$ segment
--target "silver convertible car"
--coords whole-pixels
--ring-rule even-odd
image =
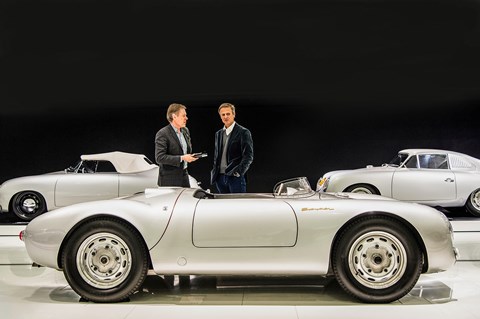
[[[76,203],[104,199],[109,199],[132,194],[143,191],[147,188],[157,186],[158,172],[158,166],[152,163],[145,155],[115,151],[104,153],[81,155],[80,160],[77,164],[61,171],[31,176],[27,176],[11,179],[0,185],[0,212],[13,212],[17,218],[23,221],[29,221],[47,211]],[[190,176],[191,187],[198,187],[197,181]]]
[[[465,154],[446,150],[428,149],[406,149],[399,152],[390,163],[377,166],[369,165],[365,168],[349,170],[340,170],[328,172],[317,182],[317,191],[338,192],[346,192],[376,194],[404,201],[420,203],[432,206],[451,207],[465,207],[473,216],[480,217],[480,160]]]
[[[272,193],[214,194],[199,188],[175,188],[157,187],[129,197],[76,204],[46,213],[32,220],[20,234],[30,257],[35,264],[62,270],[72,289],[85,300],[96,302],[116,302],[125,300],[140,289],[147,275],[207,275],[218,276],[233,275],[284,276],[313,275],[334,277],[347,292],[362,301],[369,303],[387,303],[401,298],[413,288],[421,274],[445,271],[456,262],[456,250],[453,246],[453,232],[450,222],[443,214],[431,207],[397,201],[377,195],[320,193],[313,191],[304,176],[277,183]]]

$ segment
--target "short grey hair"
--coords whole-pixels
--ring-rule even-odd
[[[182,109],[185,109],[186,111],[186,106],[182,104],[177,103],[174,103],[170,104],[167,110],[167,112],[166,117],[169,122],[172,122],[173,120],[173,114],[177,114],[178,116],[178,112]]]
[[[232,114],[235,115],[235,106],[233,104],[229,103],[223,103],[219,106],[218,111],[219,114],[221,112],[219,111],[223,108],[230,108],[232,110]]]

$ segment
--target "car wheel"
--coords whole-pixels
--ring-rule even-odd
[[[477,189],[470,195],[466,203],[466,209],[473,215],[477,217],[480,217],[480,189]]]
[[[337,280],[342,288],[348,293],[364,302],[375,303],[388,303],[399,299],[413,289],[422,271],[423,259],[415,238],[406,227],[394,219],[383,216],[373,216],[360,219],[347,226],[340,234],[334,245],[332,253],[333,271]]]
[[[97,218],[84,224],[74,231],[67,241],[62,254],[62,262],[65,276],[72,289],[85,300],[96,302],[117,302],[126,300],[139,289],[146,277],[148,269],[148,262],[147,251],[142,238],[134,228],[127,223],[109,218]]]
[[[47,209],[45,200],[42,195],[37,192],[31,191],[25,191],[17,193],[12,199],[11,206],[13,212],[20,220],[25,221],[30,221],[36,217],[44,213]]]
[[[373,186],[365,184],[355,184],[357,185],[353,185],[346,188],[345,191],[346,192],[356,193],[371,194],[379,195],[379,193]]]

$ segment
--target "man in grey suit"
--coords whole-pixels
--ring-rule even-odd
[[[235,106],[229,103],[224,103],[219,106],[218,112],[223,123],[224,127],[216,132],[215,137],[215,144],[213,168],[211,171],[211,184],[216,186],[220,193],[246,193],[246,174],[253,160],[253,142],[251,134],[249,130],[235,122]]]
[[[156,133],[155,140],[155,159],[159,167],[158,186],[171,186],[190,187],[189,176],[187,169],[187,164],[199,159],[191,155],[192,149],[192,145],[190,135],[186,123],[188,119],[185,106],[177,103],[173,103],[168,107],[166,117],[170,124],[162,128]],[[186,275],[184,276],[179,276],[179,283],[181,287],[187,287],[190,283],[190,277]],[[170,286],[174,285],[174,275],[166,275],[165,280]]]
[[[158,186],[171,186],[190,187],[189,176],[187,169],[187,164],[199,159],[191,155],[192,149],[192,145],[189,131],[186,125],[187,119],[186,108],[183,104],[173,103],[168,107],[166,117],[170,124],[165,126],[156,133],[155,140],[155,159],[159,167]]]

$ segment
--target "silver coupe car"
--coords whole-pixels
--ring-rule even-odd
[[[441,212],[427,206],[403,202],[376,195],[319,193],[312,190],[306,177],[300,177],[278,183],[270,193],[214,194],[199,188],[177,188],[157,187],[129,197],[76,204],[43,214],[30,222],[20,236],[32,261],[37,264],[63,271],[70,286],[83,299],[95,302],[114,302],[123,301],[140,289],[147,275],[209,275],[216,276],[233,275],[283,276],[314,275],[322,277],[334,277],[347,292],[361,301],[369,303],[387,303],[401,298],[413,288],[421,274],[445,271],[456,262],[456,250],[453,246],[453,232],[450,222]]]
[[[153,164],[145,155],[115,151],[104,153],[81,155],[80,160],[73,166],[61,171],[31,176],[27,176],[11,179],[0,185],[0,212],[13,212],[19,220],[29,221],[45,212],[76,203],[95,200],[108,199],[129,195],[143,191],[147,188],[157,186],[158,172],[158,165]],[[197,181],[190,175],[190,184],[194,187],[198,187]]]
[[[432,206],[451,207],[465,207],[473,216],[480,217],[480,160],[465,154],[446,150],[428,149],[406,149],[399,152],[390,163],[379,166],[369,165],[365,168],[333,171],[325,173],[317,182],[317,191],[336,192],[346,192],[376,194],[404,201],[420,203]]]

